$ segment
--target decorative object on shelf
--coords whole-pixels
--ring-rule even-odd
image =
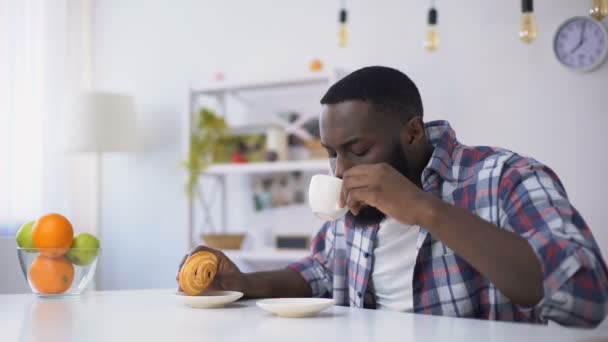
[[[307,184],[303,180],[302,172],[296,171],[297,172],[282,173],[252,177],[252,192],[255,211],[259,212],[264,210],[277,208],[285,206],[303,204],[305,203],[305,192],[307,188]]]
[[[310,247],[310,243],[311,239],[310,235],[298,234],[277,234],[274,236],[275,244],[275,248],[279,250],[308,250]]]
[[[188,159],[183,164],[188,170],[189,174],[186,186],[186,191],[189,196],[193,196],[197,190],[199,175],[220,155],[224,152],[223,149],[222,139],[226,137],[226,132],[228,127],[224,118],[220,117],[214,112],[207,108],[202,108],[198,113],[195,124],[196,129],[192,133],[190,139],[190,147]]]
[[[238,148],[236,151],[232,152],[231,158],[231,162],[234,163],[245,163],[249,162],[245,155],[247,149],[246,145],[242,142],[238,142]]]
[[[437,27],[438,21],[438,12],[436,8],[435,9],[435,4],[434,0],[431,1],[431,6],[428,12],[428,19],[427,21],[428,25],[427,32],[425,37],[424,46],[427,51],[431,52],[436,51],[439,46],[440,41]]]
[[[553,47],[556,57],[561,64],[570,69],[577,71],[585,72],[593,70],[602,64],[608,55],[608,32],[604,25],[599,21],[587,16],[572,17],[559,26],[554,38]]]
[[[219,71],[214,74],[214,81],[219,82],[221,82],[225,80],[225,74],[223,72]]]
[[[522,41],[526,43],[531,43],[537,36],[537,28],[535,19],[533,13],[533,0],[522,0],[522,14],[519,33],[519,36]]]
[[[600,21],[607,16],[608,16],[608,0],[593,0],[592,3],[589,13],[592,17],[599,21]]]
[[[277,161],[278,159],[278,155],[276,151],[267,151],[265,155],[266,161],[273,162]]]
[[[266,152],[275,152],[278,156],[277,160],[288,160],[288,138],[286,132],[280,127],[270,127],[266,132]]]
[[[309,66],[309,69],[314,72],[321,72],[323,69],[323,64],[320,59],[315,59],[313,60],[312,60]]]
[[[224,163],[228,162],[235,163],[260,162],[265,160],[265,155],[266,151],[265,144],[266,138],[264,134],[227,134],[221,139],[222,149],[222,154],[216,156],[214,160],[215,163]]]
[[[349,33],[347,24],[348,20],[348,14],[345,3],[345,0],[341,0],[341,9],[339,13],[339,29],[338,42],[338,46],[342,47],[346,47],[349,42]]]
[[[219,234],[211,233],[207,233],[200,236],[207,246],[216,249],[224,250],[227,249],[232,250],[236,250],[241,249],[242,244],[246,236],[245,234],[241,233],[223,233]]]

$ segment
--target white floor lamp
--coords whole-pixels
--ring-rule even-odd
[[[95,183],[97,196],[96,201],[96,225],[95,229],[99,238],[103,235],[102,226],[102,164],[103,158],[102,154],[110,152],[127,152],[136,148],[136,115],[134,101],[131,96],[122,94],[92,91],[87,91],[76,97],[70,110],[66,112],[63,128],[64,150],[69,153],[94,153],[96,161],[96,179]],[[96,279],[98,283],[101,276],[98,268]],[[99,261],[103,263],[103,256]]]

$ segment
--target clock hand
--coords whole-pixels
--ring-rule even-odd
[[[583,24],[583,26],[581,30],[581,33],[579,42],[576,47],[575,47],[571,50],[571,54],[575,52],[583,45],[585,41],[584,38],[584,34],[586,26],[586,21],[584,21]]]

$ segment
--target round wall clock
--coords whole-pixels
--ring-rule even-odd
[[[602,23],[590,17],[574,17],[564,22],[558,29],[555,35],[553,45],[554,53],[561,64],[570,69],[583,72],[593,70],[603,63],[608,53],[608,32]]]

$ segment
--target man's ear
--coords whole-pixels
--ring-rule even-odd
[[[402,127],[401,134],[402,145],[408,149],[416,148],[420,144],[425,141],[425,129],[423,120],[421,116],[416,116],[412,118]]]

